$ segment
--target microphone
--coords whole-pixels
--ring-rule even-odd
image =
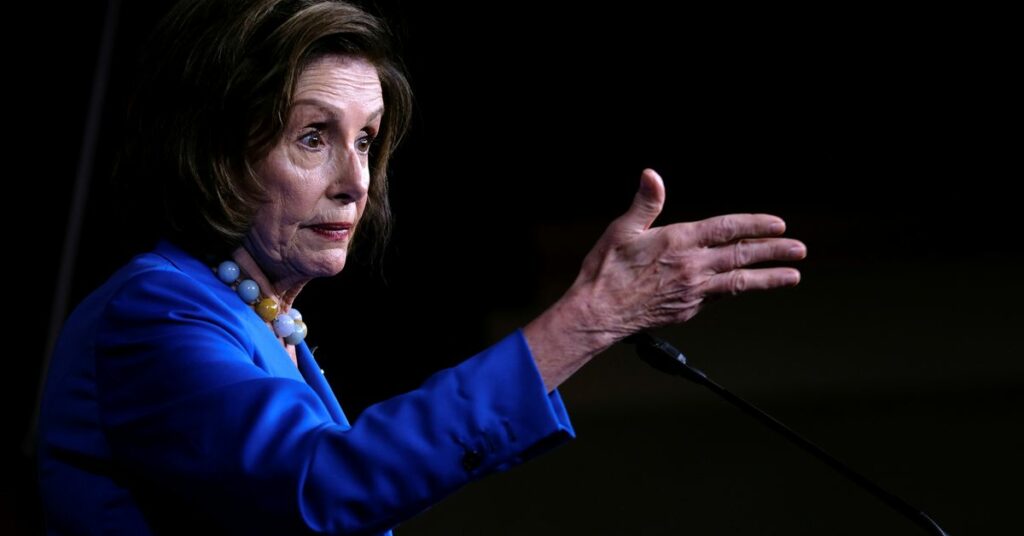
[[[935,536],[949,536],[938,524],[922,511],[914,507],[899,497],[889,492],[792,430],[784,424],[755,406],[730,392],[712,380],[703,372],[689,365],[685,356],[668,342],[644,332],[640,332],[626,338],[623,342],[635,345],[638,356],[655,369],[671,375],[680,376],[705,387],[787,439],[872,495],[900,514]]]

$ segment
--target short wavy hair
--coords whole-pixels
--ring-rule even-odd
[[[375,66],[382,86],[385,114],[369,162],[371,177],[367,203],[355,244],[369,243],[378,254],[390,235],[391,219],[387,181],[387,162],[410,124],[412,95],[403,67],[393,52],[391,36],[382,21],[351,3],[327,0],[181,0],[161,22],[147,47],[139,89],[129,107],[125,148],[119,159],[116,174],[132,196],[144,196],[141,200],[163,199],[160,227],[164,236],[199,254],[223,254],[239,246],[257,209],[267,198],[252,165],[265,155],[282,135],[299,75],[313,60],[335,54],[364,58]]]

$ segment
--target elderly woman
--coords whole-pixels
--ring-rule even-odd
[[[529,324],[454,368],[438,372],[416,390],[367,408],[357,422],[349,423],[303,339],[308,329],[292,304],[309,280],[341,273],[354,243],[381,244],[388,227],[386,164],[409,119],[409,87],[390,54],[381,22],[347,3],[314,0],[184,1],[176,7],[157,32],[151,64],[154,70],[134,109],[140,131],[131,136],[124,169],[157,186],[165,202],[164,238],[154,250],[134,258],[81,304],[67,321],[54,354],[45,389],[39,432],[39,474],[49,532],[56,534],[142,534],[208,531],[249,534],[381,534],[477,477],[514,466],[574,435],[557,387],[592,358],[632,332],[691,319],[707,296],[795,285],[800,275],[793,268],[744,268],[757,262],[800,259],[806,252],[801,242],[780,238],[785,223],[772,215],[733,215],[651,229],[666,195],[658,174],[644,170],[632,207],[611,225],[584,261],[579,276],[563,297]]]

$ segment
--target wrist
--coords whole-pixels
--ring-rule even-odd
[[[600,312],[594,310],[584,293],[572,289],[523,329],[532,349],[534,342],[548,353],[569,361],[587,361],[616,342],[618,338],[603,326]]]

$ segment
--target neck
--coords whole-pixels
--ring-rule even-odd
[[[277,301],[282,311],[290,310],[295,299],[309,279],[297,278],[276,278],[264,271],[251,253],[244,246],[240,246],[232,254],[232,258],[244,272],[247,276],[255,281],[266,296]]]

